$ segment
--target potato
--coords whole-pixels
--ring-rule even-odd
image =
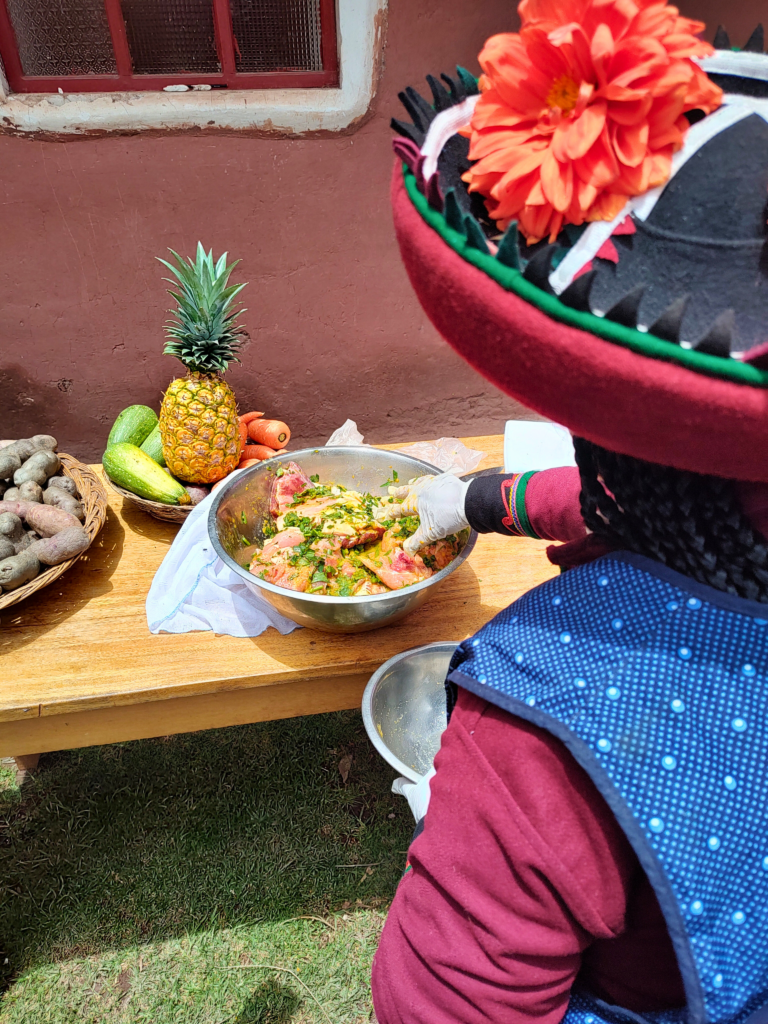
[[[56,438],[50,435],[41,434],[39,435],[35,435],[29,440],[34,444],[36,449],[43,449],[53,451],[57,450],[58,444]]]
[[[75,516],[62,509],[41,504],[18,502],[17,506],[23,509],[19,514],[24,517],[28,525],[42,537],[50,537],[68,528],[75,527],[79,528],[81,524]],[[4,503],[0,503],[0,509]]]
[[[46,483],[47,479],[59,471],[61,463],[55,453],[45,450],[39,450],[29,457],[20,468],[13,473],[13,481],[16,487],[28,481],[33,481],[41,485]]]
[[[3,500],[10,501],[21,501],[20,492],[18,487],[9,487],[3,496]]]
[[[30,546],[37,537],[33,535],[31,531],[24,530],[22,534],[21,538],[15,545],[15,553],[19,554]]]
[[[49,435],[37,435],[30,439],[23,439],[11,441],[5,441],[0,444],[0,479],[5,479],[9,477],[29,458],[36,452],[42,450],[53,451],[57,446],[57,440]],[[17,459],[20,465],[14,464]]]
[[[84,528],[79,526],[66,529],[55,535],[34,542],[27,550],[31,553],[42,563],[50,566],[59,564],[78,555],[87,549],[90,544],[90,538]]]
[[[83,506],[79,500],[67,492],[55,487],[48,487],[42,494],[42,499],[44,504],[58,508],[70,513],[80,520],[84,520],[84,511]]]
[[[0,501],[0,515],[4,513],[11,513],[16,516],[23,518],[30,503],[13,500],[4,499]]]
[[[79,497],[75,481],[70,477],[61,474],[50,477],[47,483],[47,487],[55,487],[66,491],[74,497]]]
[[[0,587],[9,590],[13,590],[35,578],[40,573],[40,562],[36,556],[28,550],[21,553],[5,559],[0,564]]]
[[[32,481],[27,481],[18,487],[18,500],[30,501],[40,503],[43,499],[43,490],[39,483]]]
[[[0,479],[7,479],[13,476],[13,474],[21,468],[22,462],[20,455],[15,451],[15,444],[0,451]]]
[[[188,485],[184,485],[191,497],[192,505],[198,505],[210,492],[210,488],[205,485]]]
[[[5,536],[0,536],[0,560],[3,560],[16,554],[13,542]]]
[[[3,512],[0,516],[0,536],[5,537],[15,545],[21,541],[24,531],[21,517],[10,512]]]

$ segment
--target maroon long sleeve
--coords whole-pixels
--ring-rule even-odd
[[[374,963],[372,985],[378,1024],[505,1024],[528,1021],[557,1024],[564,1014],[576,979],[601,998],[640,1013],[683,1005],[684,994],[672,947],[656,898],[634,854],[598,791],[561,743],[545,732],[462,690],[438,754],[424,830],[411,846],[408,870],[397,891]],[[566,468],[537,472],[526,483],[525,508],[532,533],[571,548],[577,561],[589,558],[588,538],[580,514],[578,469]],[[471,485],[467,512],[474,527],[510,533],[509,490],[502,490],[503,475]],[[739,498],[756,531],[768,537],[768,484],[739,484]],[[469,499],[474,487],[474,511],[470,514]]]
[[[632,850],[591,781],[557,739],[462,690],[438,755],[424,830],[411,846],[408,870],[397,891],[374,963],[372,985],[378,1024],[496,1024],[529,1020],[557,1024],[563,1018],[577,974],[599,996],[640,1012],[683,1004],[682,984],[658,904]]]
[[[584,538],[587,532],[581,514],[580,498],[581,484],[579,470],[575,467],[563,467],[537,472],[530,478],[525,495],[527,511],[532,527],[540,538],[553,541],[572,542]]]

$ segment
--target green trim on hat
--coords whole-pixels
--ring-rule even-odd
[[[442,213],[432,208],[418,188],[415,177],[404,163],[403,168],[405,188],[412,202],[424,221],[438,233],[450,248],[465,260],[489,276],[503,288],[514,293],[553,319],[587,332],[649,358],[671,362],[698,373],[758,388],[768,388],[768,372],[734,358],[725,358],[682,348],[678,345],[589,313],[573,309],[561,302],[558,296],[544,292],[526,279],[520,271],[500,263],[495,257],[472,246],[464,235],[449,226]]]

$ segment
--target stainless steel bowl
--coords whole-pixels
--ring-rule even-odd
[[[363,721],[370,740],[385,760],[401,775],[416,783],[429,770],[440,745],[440,738],[446,726],[446,702],[444,684],[450,660],[458,644],[450,642],[438,642],[409,650],[390,659],[373,674],[364,692],[362,704]]]
[[[245,567],[251,560],[254,544],[263,544],[265,526],[270,523],[269,498],[274,475],[279,467],[295,461],[308,476],[319,474],[321,481],[337,483],[352,489],[378,494],[387,494],[385,483],[396,473],[402,482],[435,471],[434,467],[417,459],[395,452],[360,446],[306,449],[263,462],[240,473],[220,487],[210,509],[208,523],[209,536],[219,557],[250,586],[265,597],[281,614],[302,625],[330,632],[349,633],[375,629],[397,621],[424,603],[430,595],[471,553],[477,534],[470,530],[458,556],[446,567],[423,582],[387,594],[353,597],[333,597],[293,592],[266,582],[250,574]]]

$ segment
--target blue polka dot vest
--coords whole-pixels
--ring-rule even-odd
[[[619,553],[569,571],[524,595],[455,651],[449,680],[544,728],[562,740],[602,793],[634,848],[657,894],[675,949],[687,996],[687,1009],[646,1015],[655,1022],[739,1024],[754,1014],[753,1024],[768,1018],[760,1009],[768,997],[768,607],[714,591],[638,555]],[[580,992],[572,996],[566,1024],[593,1024],[642,1019]]]

